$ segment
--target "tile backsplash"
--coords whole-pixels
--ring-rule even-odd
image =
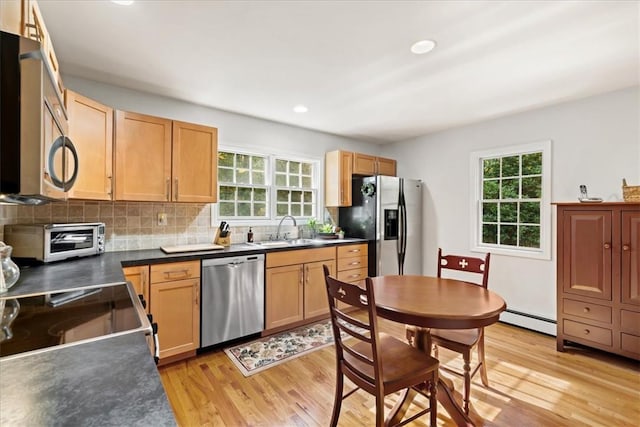
[[[79,201],[69,201],[38,206],[0,205],[0,240],[4,240],[4,225],[20,223],[58,223],[81,222],[104,222],[106,226],[106,251],[114,251],[144,249],[154,249],[167,245],[178,245],[198,243],[212,243],[215,237],[216,227],[211,226],[211,204],[185,203],[115,202]],[[277,226],[251,226],[254,236],[254,241],[268,240],[269,236],[275,234]],[[249,225],[231,227],[231,243],[246,242]],[[280,231],[289,232],[290,237],[296,237],[297,229],[286,222]],[[166,216],[166,225],[158,225],[158,216],[163,212]]]

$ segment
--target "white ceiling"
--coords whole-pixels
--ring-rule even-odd
[[[377,143],[397,141],[452,127],[640,84],[640,3],[635,1],[403,1],[137,1],[127,8],[108,1],[43,1],[38,2],[55,47],[63,73],[171,97],[207,106]],[[435,51],[420,57],[409,52],[412,43],[427,37],[438,42]],[[294,114],[292,106],[302,103],[310,107],[307,114]]]

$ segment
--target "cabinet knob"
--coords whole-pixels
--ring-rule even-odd
[[[611,247],[610,243],[605,243],[604,246],[605,249],[610,249]]]
[[[590,334],[590,330],[588,329],[584,329],[584,334],[586,335]]]
[[[624,244],[622,247],[623,251],[629,251],[631,249],[630,245]]]
[[[589,313],[590,312],[590,308],[588,307],[584,307],[583,311],[586,313]]]

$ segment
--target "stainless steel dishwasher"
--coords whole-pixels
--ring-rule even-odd
[[[264,329],[264,254],[255,255],[209,259],[202,260],[201,325],[201,348],[260,332]]]

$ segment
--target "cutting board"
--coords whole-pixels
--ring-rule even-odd
[[[171,246],[161,246],[160,249],[166,253],[174,253],[185,252],[200,251],[221,250],[225,248],[223,246],[211,243],[202,243],[200,244],[194,244]]]

